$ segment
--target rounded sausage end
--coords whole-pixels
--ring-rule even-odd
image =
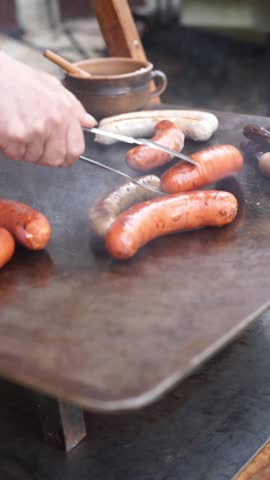
[[[14,238],[6,229],[2,228],[0,228],[0,268],[2,268],[11,260],[14,255],[15,251],[15,242]]]
[[[44,249],[47,245],[51,237],[51,228],[49,223],[45,216],[41,215],[37,218],[28,223],[24,231],[24,245],[28,248],[32,250],[40,250]]]
[[[121,260],[127,260],[135,255],[137,248],[132,244],[130,236],[127,236],[123,233],[119,233],[117,228],[112,228],[108,233],[105,240],[105,245],[108,252],[114,259]]]
[[[259,159],[258,165],[260,170],[262,174],[266,176],[270,176],[270,152],[267,152],[263,154]]]

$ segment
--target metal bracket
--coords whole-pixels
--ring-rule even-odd
[[[86,428],[85,424],[84,413],[80,408],[56,399],[40,394],[35,394],[35,403],[38,410],[42,433],[45,441],[49,444],[58,448],[60,448],[68,452],[78,445],[85,436],[86,438]]]

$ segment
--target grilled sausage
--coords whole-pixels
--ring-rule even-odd
[[[4,200],[0,199],[0,226],[8,230],[15,238],[15,239],[25,247],[32,250],[39,250],[44,248],[47,244],[51,235],[51,228],[45,216],[31,207],[19,202],[8,200]]]
[[[103,239],[112,224],[121,213],[137,203],[156,197],[155,192],[147,191],[130,181],[123,184],[108,194],[96,203],[90,210],[90,227],[95,237]],[[160,180],[157,176],[149,175],[136,180],[143,185],[159,189],[160,184]]]
[[[258,163],[259,169],[263,175],[270,177],[270,152],[265,152],[265,153],[258,155]]]
[[[6,229],[2,228],[0,228],[0,268],[4,267],[11,259],[13,256],[15,252],[15,241],[13,237]]]
[[[261,146],[261,149],[262,147],[264,151],[269,151],[270,145],[270,130],[259,126],[259,125],[254,124],[250,124],[245,126],[243,132],[246,137],[250,140],[256,144]]]
[[[141,203],[123,212],[113,224],[106,237],[106,247],[110,255],[117,259],[127,259],[135,255],[139,248],[146,244],[153,239],[165,235],[181,231],[201,228],[208,226],[222,226],[233,221],[237,213],[238,204],[236,198],[228,192],[211,190],[209,191],[198,191],[181,194],[171,195],[167,197],[159,198],[146,202]]]
[[[146,172],[146,171],[150,171],[163,165],[169,162],[172,158],[168,153],[157,150],[145,145],[140,145],[128,151],[126,158],[128,165],[135,170]],[[155,135],[152,140],[156,143],[169,148],[179,153],[183,149],[184,143],[184,133],[170,121],[166,120],[161,120],[156,126],[155,131]]]
[[[163,175],[161,179],[161,188],[164,192],[171,193],[175,193],[188,191],[198,189],[240,170],[243,165],[243,157],[240,151],[235,147],[231,145],[217,145],[202,150],[191,155],[191,158],[199,164],[196,166],[180,162],[168,169]]]
[[[162,120],[166,119],[172,121],[176,126],[182,130],[186,138],[196,141],[207,141],[214,133],[218,127],[218,120],[216,116],[211,113],[193,110],[168,109],[164,110],[149,110],[125,113],[105,118],[99,123],[99,127],[110,132],[136,137],[147,137],[149,138],[153,136],[156,124]],[[108,145],[116,142],[116,140],[97,134],[96,139],[97,142]]]

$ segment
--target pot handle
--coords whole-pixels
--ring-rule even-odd
[[[156,90],[150,93],[150,99],[159,96],[166,90],[168,83],[167,77],[165,73],[159,70],[153,70],[151,73],[151,80],[155,80],[156,78]]]

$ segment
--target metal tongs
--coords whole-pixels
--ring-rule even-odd
[[[121,142],[127,143],[129,144],[146,145],[154,149],[165,152],[171,156],[172,158],[175,157],[187,162],[195,166],[197,165],[197,162],[192,159],[188,156],[179,152],[174,151],[169,148],[154,142],[151,140],[143,138],[136,138],[120,134],[113,132],[109,132],[105,130],[95,127],[89,129],[84,129],[85,132],[89,132],[95,134],[107,137],[112,138]]]
[[[137,185],[143,189],[146,190],[153,192],[159,195],[166,196],[168,195],[166,193],[152,187],[143,185],[137,181],[137,180],[125,173],[115,169],[107,165],[82,155],[81,154],[80,159],[98,167],[105,169],[110,172],[115,173],[124,177],[133,183]]]
[[[179,158],[196,166],[198,164],[189,157],[181,153],[176,152],[168,148],[155,143],[150,140],[146,139],[138,139],[105,131],[98,128],[94,128],[90,129],[84,129],[84,131],[96,134],[107,136],[123,142],[127,143],[143,145],[148,145],[149,147],[164,151],[169,154],[173,157]],[[166,193],[152,187],[143,185],[135,179],[129,175],[123,172],[113,168],[107,165],[90,158],[83,155],[79,159],[106,170],[124,177],[133,183],[137,185],[143,189],[153,192],[159,195],[167,196]]]

